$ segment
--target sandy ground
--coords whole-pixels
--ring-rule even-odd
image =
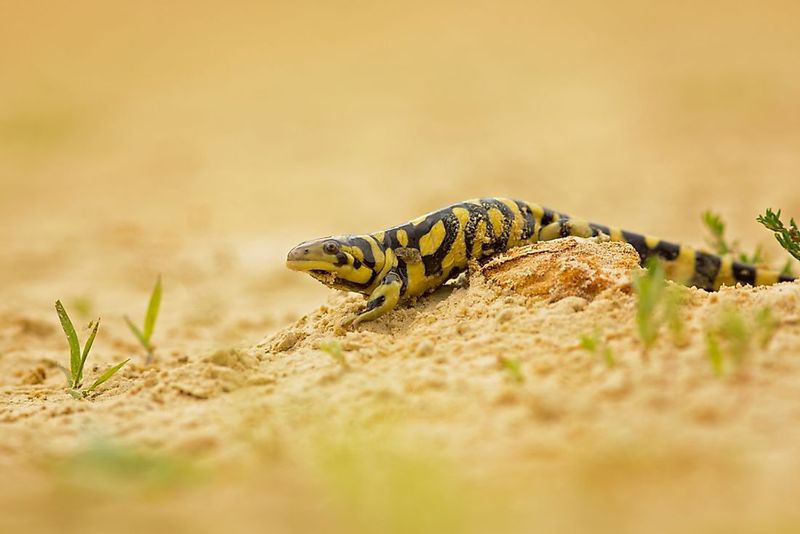
[[[636,297],[630,292],[631,250],[620,245],[569,240],[543,246],[471,275],[467,286],[451,287],[351,332],[334,326],[361,298],[337,293],[283,267],[284,252],[301,240],[328,234],[377,230],[465,198],[487,195],[517,196],[600,222],[696,244],[704,242],[699,215],[705,208],[719,211],[746,249],[762,242],[776,264],[782,254],[753,218],[770,205],[800,217],[800,123],[799,10],[793,2],[646,6],[630,2],[364,5],[336,4],[173,3],[158,7],[88,2],[0,4],[0,467],[0,530],[41,531],[344,532],[559,531],[660,532],[792,532],[800,528],[796,504],[800,491],[800,285],[727,289],[715,294],[686,289],[680,315],[686,330],[678,340],[664,327],[656,344],[645,352],[635,330]],[[87,373],[91,379],[113,362],[132,357],[122,372],[83,402],[68,396],[54,362],[66,362],[69,354],[52,304],[62,299],[80,329],[98,315],[103,319]],[[726,344],[723,377],[714,374],[704,336],[733,308],[746,320],[751,337],[738,364]],[[125,313],[139,320],[157,274],[165,281],[152,366],[121,319]],[[580,347],[580,337],[595,334],[613,354],[614,365]],[[773,311],[775,332],[761,347],[756,316],[766,307]],[[320,348],[337,339],[346,367]]]

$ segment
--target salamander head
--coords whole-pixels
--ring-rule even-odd
[[[288,254],[286,264],[289,269],[302,272],[306,272],[327,286],[337,289],[368,293],[377,273],[383,268],[383,254],[376,255],[371,243],[364,239],[351,236],[334,236],[304,242],[293,248]]]

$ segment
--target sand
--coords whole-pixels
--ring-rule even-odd
[[[634,251],[623,244],[571,239],[542,243],[472,269],[468,278],[353,330],[341,329],[339,321],[364,303],[362,297],[328,290],[307,276],[284,269],[285,252],[300,241],[330,234],[379,230],[466,198],[494,195],[526,199],[594,221],[701,246],[706,242],[699,214],[707,208],[720,212],[743,250],[762,243],[772,264],[780,266],[786,257],[754,218],[768,206],[800,217],[797,53],[796,6],[781,4],[639,6],[630,3],[466,6],[446,3],[374,6],[173,3],[152,11],[132,2],[86,2],[66,6],[30,4],[0,7],[0,475],[0,532],[175,532],[792,532],[799,529],[800,463],[800,282],[766,288],[678,289],[680,334],[665,323],[649,349],[639,339],[631,277],[639,272]],[[69,351],[52,305],[61,298],[85,340],[89,321],[103,317],[86,373],[90,380],[115,362],[131,359],[121,372],[82,401],[69,396],[56,363],[66,363]],[[121,318],[142,319],[151,287],[160,273],[165,289],[151,364]],[[708,334],[720,339],[721,372],[709,356]],[[591,337],[599,344],[594,352],[581,347]]]

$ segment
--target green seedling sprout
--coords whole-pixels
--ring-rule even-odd
[[[115,495],[124,495],[166,490],[176,487],[187,486],[201,481],[208,473],[190,458],[130,446],[101,436],[90,438],[85,444],[69,454],[56,456],[46,465],[53,469],[53,473],[72,486]]]
[[[616,359],[611,348],[606,344],[601,341],[599,330],[595,330],[592,335],[586,334],[582,335],[579,342],[581,348],[596,356],[602,357],[608,368],[616,366]]]
[[[706,328],[705,335],[707,356],[715,374],[721,378],[725,373],[725,361],[729,359],[734,370],[740,369],[755,346],[762,349],[766,348],[774,335],[777,328],[777,322],[774,318],[770,309],[766,307],[760,309],[749,317],[733,308],[725,308],[719,316],[716,322]]]
[[[740,251],[738,241],[728,241],[725,236],[726,228],[726,224],[722,219],[720,214],[709,211],[705,211],[702,215],[702,220],[710,234],[708,242],[714,253],[721,256],[729,255],[733,255],[738,261],[749,264],[758,264],[763,263],[764,259],[762,247],[758,245],[752,255],[749,255]]]
[[[790,219],[788,229],[781,220],[781,210],[774,212],[768,208],[764,215],[757,216],[757,221],[769,230],[773,232],[776,239],[780,245],[796,259],[800,261],[800,231],[794,219]]]
[[[726,225],[719,214],[709,210],[702,213],[702,220],[711,235],[708,241],[709,246],[713,249],[716,254],[722,255],[726,255],[732,252],[733,246],[727,242],[725,235]]]
[[[648,260],[645,272],[634,277],[632,285],[638,297],[637,304],[636,322],[638,334],[647,351],[657,340],[660,323],[657,312],[662,300],[666,287],[664,267],[658,261]]]
[[[672,285],[666,288],[664,297],[663,308],[663,316],[671,335],[673,344],[677,347],[681,347],[687,345],[689,341],[686,331],[684,318],[681,313],[685,297],[685,288],[680,286]]]
[[[147,352],[147,360],[148,364],[152,360],[153,354],[155,348],[151,342],[151,339],[159,311],[162,294],[161,276],[159,275],[151,294],[146,313],[142,330],[137,327],[128,316],[124,316],[124,319],[131,331]]]
[[[735,370],[740,368],[750,350],[751,333],[742,314],[731,308],[723,310],[717,323],[707,330],[705,334],[707,349],[707,354],[713,370],[718,377],[722,377],[725,371],[724,364],[725,356],[729,356]]]
[[[634,275],[632,285],[637,296],[637,306],[636,321],[637,331],[646,351],[657,341],[662,324],[666,324],[672,336],[673,344],[678,347],[687,343],[683,318],[680,312],[683,304],[683,288],[675,285],[668,285],[665,278],[665,270],[663,266],[658,260],[651,258],[646,263],[645,272]]]
[[[66,375],[68,391],[74,398],[83,398],[89,393],[108,380],[122,368],[129,360],[124,361],[110,368],[98,377],[88,388],[82,389],[84,367],[99,328],[100,319],[99,318],[88,326],[91,330],[82,351],[80,345],[76,331],[62,303],[58,300],[55,304],[56,310],[70,348],[70,365],[69,369],[59,365],[59,367]]]
[[[498,361],[501,366],[508,374],[512,379],[516,383],[520,384],[524,382],[524,376],[521,370],[520,361],[517,359],[513,359],[507,358],[503,356],[499,356]]]
[[[715,375],[718,377],[723,377],[723,357],[718,335],[711,331],[707,331],[705,334],[707,352],[707,356]]]
[[[342,369],[349,371],[350,367],[343,353],[343,350],[341,344],[338,340],[331,340],[320,345],[319,349],[329,355],[335,362],[339,364]]]
[[[771,309],[765,306],[756,313],[754,322],[755,326],[757,339],[759,348],[763,349],[766,348],[774,336],[778,326],[778,322],[773,315]]]

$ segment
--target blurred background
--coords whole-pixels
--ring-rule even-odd
[[[40,1],[0,3],[0,214],[4,236],[44,239],[130,222],[153,231],[169,226],[185,232],[286,236],[288,242],[321,234],[379,229],[458,200],[481,195],[512,195],[585,217],[673,238],[694,240],[701,208],[721,210],[735,233],[749,239],[763,236],[752,220],[766,205],[800,213],[797,171],[800,166],[800,64],[800,7],[794,2],[672,2],[653,5],[636,2],[408,2],[401,6],[378,2],[105,2],[80,0],[68,3]]]

